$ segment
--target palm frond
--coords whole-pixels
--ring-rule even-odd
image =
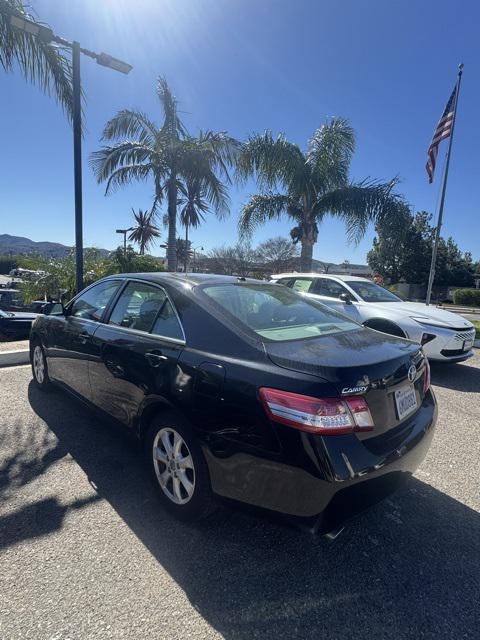
[[[22,15],[30,20],[35,19],[26,12],[24,3],[17,0],[0,0],[0,65],[6,71],[12,71],[16,64],[26,79],[39,87],[46,95],[52,95],[71,119],[73,111],[72,71],[70,59],[64,54],[64,49],[55,44],[45,42],[31,34],[12,27],[9,20],[12,14]]]
[[[366,180],[359,183],[352,183],[346,186],[330,191],[319,198],[315,207],[315,215],[317,220],[327,213],[344,220],[346,224],[347,236],[350,242],[358,243],[364,235],[370,223],[375,223],[400,214],[406,205],[402,196],[393,192],[399,181],[395,178],[385,183],[376,181]]]
[[[164,122],[162,126],[162,129],[168,136],[181,138],[187,136],[187,131],[178,115],[178,102],[176,98],[173,94],[169,86],[165,77],[159,77],[157,81],[157,95],[163,108],[164,116]]]
[[[116,140],[122,137],[129,139],[136,139],[141,143],[153,148],[155,144],[156,137],[158,133],[158,129],[154,123],[142,112],[135,110],[130,110],[126,109],[119,112],[105,125],[102,136],[102,140]]]
[[[223,219],[228,214],[230,201],[227,187],[215,174],[213,170],[206,170],[200,177],[202,185],[202,193],[204,198],[213,209],[219,219]]]
[[[120,187],[130,183],[133,180],[145,181],[153,171],[153,166],[149,164],[140,165],[133,164],[120,167],[114,171],[109,175],[105,189],[105,195],[115,192]]]
[[[112,173],[123,165],[137,165],[147,162],[151,164],[158,160],[151,148],[138,142],[130,141],[125,141],[112,146],[104,146],[98,151],[92,153],[89,161],[99,183],[106,181]]]
[[[309,180],[304,156],[299,147],[295,144],[288,142],[284,136],[280,134],[275,140],[270,131],[251,136],[242,146],[238,156],[236,177],[242,184],[251,176],[255,176],[259,185],[262,190],[269,190],[283,184],[290,193],[300,193]]]
[[[333,118],[316,131],[310,141],[306,157],[306,161],[311,168],[312,178],[317,192],[321,194],[347,185],[351,159],[355,149],[355,133],[347,120],[343,118]]]
[[[286,214],[295,219],[300,216],[301,212],[296,202],[290,197],[282,194],[267,193],[258,195],[251,196],[249,200],[243,207],[240,214],[239,223],[239,230],[241,238],[250,237],[255,228],[271,220],[277,220]]]

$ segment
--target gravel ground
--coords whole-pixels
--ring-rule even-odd
[[[28,366],[0,370],[0,636],[3,640],[204,639],[295,639],[478,638],[480,579],[480,494],[479,488],[480,360],[479,355],[465,364],[433,368],[433,378],[441,412],[437,432],[427,458],[407,488],[350,523],[334,543],[242,512],[221,510],[200,526],[177,523],[160,508],[132,443],[60,393],[42,394],[31,386]]]
[[[29,340],[23,340],[21,341],[0,341],[0,354],[2,351],[23,350],[29,350]]]

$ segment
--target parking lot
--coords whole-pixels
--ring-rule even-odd
[[[129,441],[60,393],[42,394],[32,387],[28,366],[0,370],[0,546],[0,639],[5,640],[27,639],[42,640],[173,638],[279,639],[412,638],[478,638],[480,571],[480,355],[464,364],[433,367],[432,378],[439,405],[439,423],[430,453],[406,489],[349,523],[342,535],[333,542],[246,513],[222,509],[205,522],[193,526],[176,522],[162,510],[142,468],[141,460]]]

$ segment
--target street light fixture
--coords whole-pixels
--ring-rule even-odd
[[[119,234],[123,234],[124,238],[124,255],[126,255],[126,236],[128,232],[133,230],[133,227],[131,227],[127,229],[116,229],[116,233]]]
[[[23,14],[11,13],[10,18],[11,26],[38,38],[47,44],[53,42],[72,51],[72,81],[73,103],[73,126],[75,214],[76,278],[76,289],[77,293],[83,289],[83,214],[82,191],[81,142],[81,93],[80,70],[80,53],[96,60],[98,64],[126,74],[130,72],[132,66],[103,52],[99,54],[81,47],[78,41],[70,42],[62,37],[55,35],[50,28],[27,18]],[[123,243],[126,245],[126,238]]]

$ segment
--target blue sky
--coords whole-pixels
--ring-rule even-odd
[[[87,245],[112,248],[119,243],[114,229],[131,224],[131,207],[150,207],[152,188],[150,184],[132,185],[106,198],[88,166],[88,155],[97,148],[104,123],[121,108],[138,107],[158,121],[162,120],[154,89],[157,75],[165,75],[181,103],[185,122],[192,133],[202,129],[226,130],[238,138],[269,128],[304,146],[314,130],[330,115],[347,116],[357,131],[357,150],[352,167],[353,179],[402,177],[400,190],[415,209],[433,211],[437,205],[440,170],[432,187],[428,185],[424,168],[428,143],[455,81],[457,64],[463,60],[465,67],[445,214],[444,234],[453,236],[461,248],[480,258],[480,195],[479,164],[480,42],[478,35],[480,4],[470,0],[453,5],[443,0],[176,0],[30,0],[39,17],[66,38],[79,40],[84,47],[107,52],[134,65],[129,77],[99,66],[87,58],[82,58],[82,79],[87,98],[84,149],[84,238]],[[2,170],[0,174],[0,232],[73,244],[73,211],[72,132],[59,107],[17,73],[8,75],[0,71],[0,107]],[[326,261],[364,262],[374,234],[372,229],[358,247],[347,245],[343,224],[330,218],[323,223],[313,256]],[[256,185],[250,184],[244,189],[231,188],[231,216],[223,223],[212,218],[191,236],[195,245],[206,249],[235,241],[238,210]],[[254,243],[275,235],[287,235],[292,225],[287,220],[261,228],[254,236]]]

